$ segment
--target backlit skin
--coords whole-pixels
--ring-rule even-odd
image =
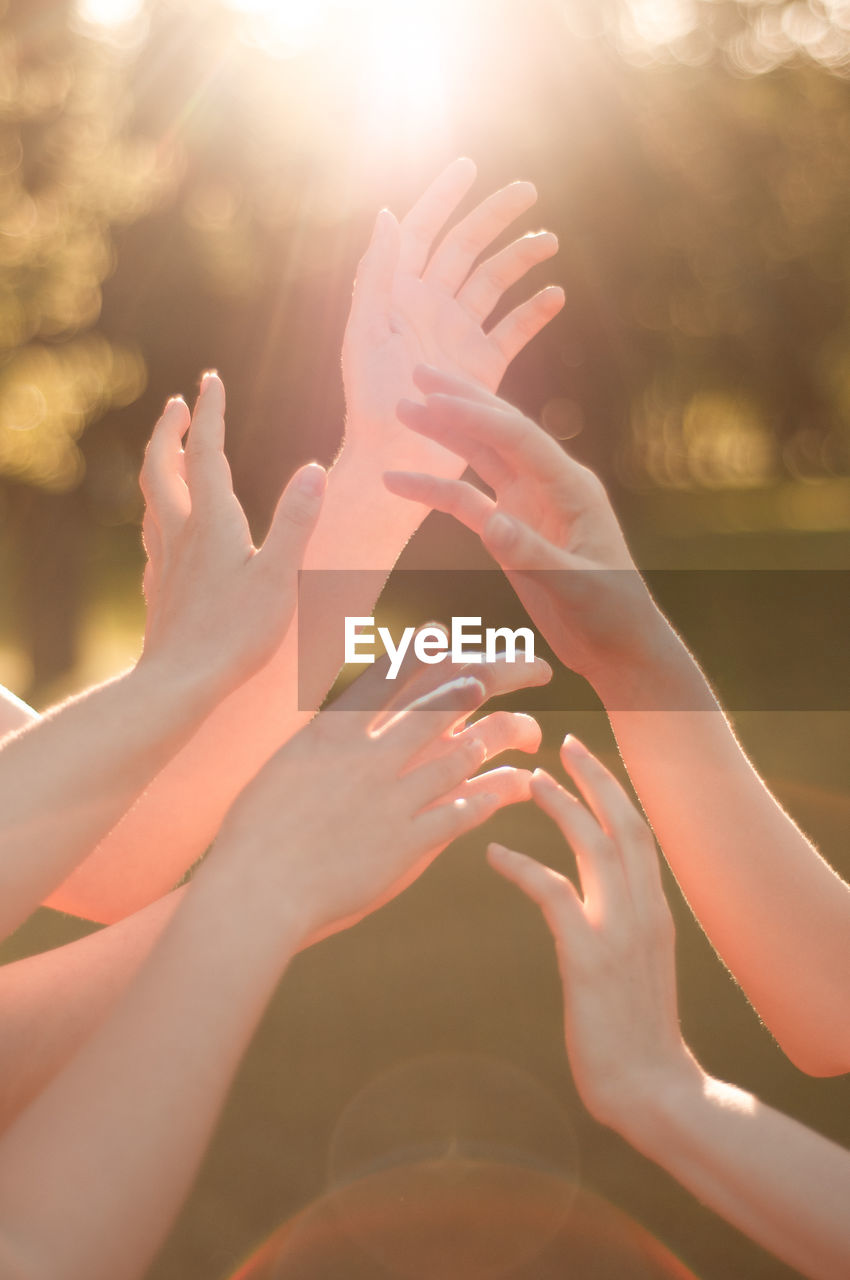
[[[486,696],[483,683],[468,676],[432,691],[390,718],[354,709],[363,690],[349,691],[338,707],[321,714],[268,763],[232,806],[218,838],[147,958],[115,1004],[66,1065],[10,1125],[0,1141],[0,1257],[7,1275],[35,1280],[121,1280],[142,1274],[188,1190],[241,1055],[290,959],[299,949],[354,923],[407,886],[446,843],[489,817],[504,801],[496,791],[483,789],[459,798],[456,791],[484,761],[488,748],[477,734],[452,733]],[[390,690],[377,666],[366,675]]]
[[[412,371],[425,358],[495,389],[512,360],[563,306],[563,290],[547,287],[519,304],[488,333],[482,326],[505,292],[558,249],[552,233],[524,235],[488,257],[489,246],[537,199],[533,185],[517,181],[489,196],[441,236],[441,231],[475,181],[473,161],[462,158],[447,166],[400,222],[386,209],[379,215],[371,241],[358,267],[342,352],[346,413],[344,443],[330,472],[322,509],[304,559],[305,569],[381,570],[377,572],[347,575],[357,583],[352,599],[329,599],[325,621],[317,615],[311,665],[317,681],[309,705],[318,707],[342,664],[342,615],[372,613],[386,573],[426,514],[386,491],[381,476],[388,467],[427,467],[446,475],[459,475],[464,464],[449,450],[411,435],[396,419],[395,405],[401,397],[417,394]],[[161,771],[102,843],[46,901],[55,908],[103,922],[119,920],[167,893],[209,846],[231,802],[277,748],[310,719],[310,712],[298,710],[296,627],[292,627],[263,667],[223,700]],[[164,449],[158,458],[164,474],[157,494],[148,496],[145,528],[150,561],[145,580],[153,591],[161,570],[154,531],[166,492],[179,490],[181,453]]]
[[[614,779],[577,743],[568,739],[561,756],[588,809],[543,773],[509,769],[471,776],[498,750],[539,746],[539,731],[529,717],[502,712],[465,726],[488,694],[548,678],[538,662],[520,683],[506,665],[478,666],[447,687],[411,680],[404,709],[377,716],[351,705],[313,718],[295,710],[290,593],[264,589],[256,566],[280,557],[275,587],[303,563],[322,568],[343,542],[352,567],[387,566],[429,506],[450,511],[481,534],[561,659],[587,676],[604,699],[633,780],[685,890],[719,949],[792,1058],[817,1074],[850,1066],[839,1036],[811,1035],[819,1019],[847,1014],[847,998],[825,968],[847,960],[846,889],[759,783],[694,663],[640,582],[601,485],[492,392],[510,358],[562,303],[559,291],[544,291],[485,336],[481,324],[503,288],[553,247],[518,243],[472,273],[475,236],[483,248],[534,196],[523,183],[496,194],[430,253],[435,235],[475,174],[464,160],[444,173],[401,225],[384,212],[359,272],[343,358],[349,409],[346,443],[324,495],[309,483],[259,551],[247,541],[223,453],[224,395],[214,374],[202,388],[197,449],[185,404],[172,401],[157,425],[145,465],[148,629],[138,669],[39,721],[11,699],[0,702],[9,800],[3,858],[9,926],[81,857],[83,865],[47,899],[121,922],[55,960],[42,956],[0,972],[0,1012],[25,1043],[28,1017],[44,1017],[50,985],[70,996],[27,1094],[8,1059],[7,1129],[0,1143],[0,1270],[20,1280],[134,1278],[148,1263],[187,1191],[242,1052],[293,954],[382,905],[413,880],[448,841],[528,794],[557,822],[577,853],[582,897],[562,876],[494,845],[490,863],[540,904],[555,937],[564,985],[567,1042],[576,1082],[590,1110],[766,1248],[818,1280],[846,1275],[850,1248],[845,1222],[850,1160],[839,1148],[702,1071],[682,1041],[678,1021],[671,930],[651,835]],[[816,927],[821,950],[795,975],[767,971],[771,928],[805,946]],[[342,514],[356,493],[369,502],[363,543],[339,538]],[[170,884],[217,832],[211,852],[187,889],[161,897]],[[239,612],[233,652],[221,652],[214,609]],[[107,757],[116,780],[87,794],[79,782]],[[457,478],[468,461],[488,480],[493,500]],[[24,858],[36,817],[57,814],[38,835],[39,858]],[[31,744],[52,764],[28,789]],[[205,588],[202,570],[230,585],[230,601]],[[418,359],[441,360],[444,367],[411,374]],[[397,696],[378,665],[366,677]],[[774,893],[764,894],[766,842]],[[330,684],[337,651],[329,644],[325,663]],[[377,500],[383,470],[393,496]],[[718,788],[729,798],[718,818]]]
[[[289,486],[263,547],[253,548],[224,455],[224,388],[215,373],[206,377],[193,416],[180,398],[170,401],[155,428],[143,470],[148,618],[144,651],[136,669],[40,717],[10,696],[0,698],[0,782],[10,799],[0,833],[5,925],[10,928],[40,901],[117,925],[71,946],[5,967],[0,974],[3,1056],[0,1062],[0,1271],[27,1280],[138,1276],[154,1253],[188,1189],[240,1056],[293,953],[354,922],[405,888],[452,838],[528,793],[528,773],[515,767],[476,772],[506,748],[535,752],[541,735],[531,716],[501,711],[464,726],[487,696],[549,679],[547,664],[485,664],[440,690],[421,677],[399,679],[390,717],[339,709],[315,719],[297,710],[291,588],[298,566],[356,568],[391,565],[420,520],[406,503],[385,496],[379,476],[389,461],[423,460],[455,472],[455,457],[430,445],[413,450],[391,407],[410,386],[416,360],[440,357],[442,335],[451,333],[453,366],[497,383],[509,361],[562,305],[561,290],[543,290],[485,335],[480,323],[508,287],[557,247],[553,236],[525,237],[472,271],[476,258],[535,198],[530,184],[511,184],[444,237],[431,267],[428,250],[476,175],[471,161],[458,161],[441,175],[400,225],[384,213],[358,273],[343,355],[348,413],[345,444],[325,487],[322,469],[312,464]],[[165,893],[217,835],[212,850],[188,888]],[[327,645],[324,679],[330,686],[338,664],[335,645]],[[363,506],[359,538],[351,538],[352,512]],[[472,298],[459,297],[468,275]]]
[[[785,1262],[814,1280],[840,1280],[850,1272],[850,1153],[741,1090],[709,1076],[696,1061],[682,1038],[678,1017],[673,924],[663,891],[653,835],[615,778],[575,738],[568,736],[560,752],[563,765],[581,800],[540,769],[532,776],[532,798],[555,822],[575,853],[581,892],[566,877],[524,855],[491,843],[488,852],[491,865],[539,905],[554,938],[563,987],[566,1043],[574,1080],[588,1111],[666,1169],[703,1202]]]
[[[669,864],[707,935],[789,1057],[803,1070],[818,1076],[850,1071],[850,890],[775,800],[749,762],[697,664],[654,603],[631,558],[603,485],[534,422],[476,384],[423,367],[416,376],[426,404],[401,403],[398,413],[413,433],[455,450],[493,490],[492,498],[468,482],[425,473],[389,473],[384,479],[393,493],[451,514],[475,532],[514,585],[531,618],[561,660],[590,681],[606,708],[627,771]]]

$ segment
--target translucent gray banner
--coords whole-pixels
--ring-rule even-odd
[[[475,666],[451,661],[451,620],[464,619],[460,629],[465,639],[480,634],[483,649],[489,630],[533,632],[535,653],[552,664],[554,677],[545,687],[522,689],[510,695],[506,704],[531,711],[596,709],[602,704],[591,686],[556,657],[552,648],[569,649],[553,632],[586,612],[601,635],[629,624],[628,600],[637,585],[633,571],[556,571],[518,576],[516,584],[534,615],[528,614],[504,575],[498,570],[451,570],[341,571],[303,571],[299,576],[298,637],[299,707],[311,711],[322,705],[335,675],[340,674],[330,700],[360,671],[372,674],[348,693],[345,706],[380,709],[410,675],[428,670],[448,680],[475,672]],[[657,570],[642,575],[656,601],[698,661],[726,710],[850,710],[850,570]],[[641,657],[630,674],[628,708],[652,710],[701,710],[706,704],[694,689],[666,688],[643,660],[641,636],[633,635],[630,643],[618,642],[621,666]],[[358,627],[348,623],[349,640],[359,631],[358,654],[380,656],[388,646],[397,667],[399,650],[406,644],[404,668],[394,681],[381,678],[375,664],[345,662],[346,618],[370,620]],[[418,644],[428,663],[414,657],[416,629],[433,622],[442,623],[450,634],[443,644],[433,632]],[[521,669],[528,638],[518,633],[515,660]],[[495,642],[502,650],[512,637],[502,634]]]

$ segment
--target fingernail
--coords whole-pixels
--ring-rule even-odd
[[[373,235],[373,241],[385,237],[391,225],[395,220],[393,215],[387,207],[383,207],[377,214]]]
[[[586,750],[581,742],[570,733],[565,736],[562,745],[562,750],[572,753],[578,754],[582,753]]]
[[[295,485],[303,493],[309,496],[317,497],[323,493],[326,487],[327,475],[325,468],[318,463],[312,462],[301,469],[295,478]]]
[[[179,394],[169,397],[165,403],[164,411],[171,407],[174,403],[183,402],[183,397]]]
[[[201,380],[201,388],[210,379],[214,377],[218,377],[218,371],[215,369],[208,369],[202,373]]]

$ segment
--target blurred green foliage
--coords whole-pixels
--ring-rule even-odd
[[[847,231],[850,184],[850,6],[842,0],[733,3],[729,0],[506,0],[404,0],[5,0],[0,21],[0,510],[6,531],[0,573],[10,607],[3,628],[34,657],[29,690],[37,692],[73,663],[85,589],[102,560],[119,563],[108,589],[135,600],[140,566],[136,475],[143,445],[162,399],[179,389],[188,395],[202,367],[221,367],[230,389],[230,449],[239,492],[260,528],[287,473],[309,455],[331,460],[340,438],[343,404],[336,369],[352,274],[376,208],[387,203],[401,213],[438,167],[458,151],[474,155],[482,172],[477,191],[521,175],[538,182],[540,219],[560,234],[561,256],[548,274],[567,286],[568,311],[510,372],[506,393],[565,435],[618,492],[636,532],[657,524],[686,533],[697,510],[700,529],[850,529],[850,386]]]

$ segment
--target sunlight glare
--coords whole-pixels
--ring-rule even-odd
[[[671,44],[689,34],[697,24],[699,16],[694,0],[629,0],[629,22],[639,41],[645,45],[656,46]]]
[[[407,133],[438,129],[446,124],[449,96],[443,49],[448,40],[449,11],[444,3],[393,3],[389,0],[371,0],[362,30],[359,46],[361,97],[364,130],[372,136],[403,128]]]
[[[143,0],[77,0],[77,15],[84,23],[107,28],[117,28],[131,24],[139,18],[143,7]]]
[[[333,0],[225,0],[226,7],[244,17],[251,41],[273,53],[284,56],[300,53],[312,44],[329,24],[332,16]]]

